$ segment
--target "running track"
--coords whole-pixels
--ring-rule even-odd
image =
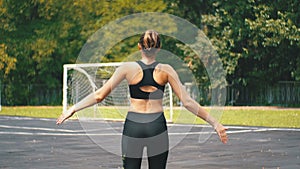
[[[223,145],[215,134],[203,131],[207,126],[176,125],[172,124],[168,126],[175,130],[169,130],[171,137],[184,136],[184,139],[174,146],[170,151],[167,167],[171,169],[243,169],[300,169],[300,129],[272,128],[248,127],[228,126],[229,142],[227,145]],[[87,135],[86,131],[83,126],[79,121],[69,121],[61,126],[55,126],[55,119],[44,119],[17,117],[0,116],[0,169],[51,169],[55,168],[62,169],[96,169],[100,168],[107,169],[113,169],[121,168],[121,157],[110,152],[97,145],[93,139]],[[88,133],[100,137],[104,140],[108,138],[120,137],[122,129],[122,122],[112,122],[108,124],[113,127],[115,132],[111,132],[100,126],[104,123],[99,121],[97,122],[87,122],[85,123],[98,125],[99,129],[91,130]],[[199,143],[199,136],[209,134],[208,139],[203,142]],[[179,132],[185,128],[189,128],[190,132]],[[147,168],[147,161],[143,160],[143,168]],[[120,145],[112,145],[115,149],[119,149]]]

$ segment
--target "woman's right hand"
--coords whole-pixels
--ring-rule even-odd
[[[62,124],[65,120],[69,119],[75,112],[73,108],[74,107],[71,108],[64,113],[64,112],[57,118],[56,123],[58,125]]]

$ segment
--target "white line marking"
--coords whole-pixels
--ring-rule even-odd
[[[230,129],[240,129],[249,130],[266,129],[280,131],[300,131],[300,128],[283,128],[267,127],[261,127],[245,126],[224,126]],[[175,127],[196,127],[211,128],[211,126],[210,125],[196,124],[168,124],[168,126]]]
[[[40,133],[36,132],[38,133],[31,132],[33,133],[29,132],[0,132],[0,134],[11,135],[32,135],[37,136],[35,135],[42,136],[118,136],[123,134],[121,133],[104,133],[94,134],[88,133],[90,134],[84,133],[44,133],[38,132]]]
[[[34,120],[49,121],[55,121],[55,119],[49,118],[38,118],[28,117],[14,116],[2,116],[1,115],[0,120]]]
[[[252,130],[261,129],[266,129],[266,128],[271,130],[282,131],[300,131],[300,128],[281,128],[265,127],[261,127],[243,126],[224,126],[230,129],[244,129],[249,130],[254,129]],[[9,116],[1,116],[0,119],[1,120],[13,119],[14,120],[32,120],[51,121],[55,122],[55,119],[47,118],[37,118],[27,117]],[[173,127],[206,127],[210,128],[212,126],[205,124],[171,124],[167,124],[168,126]],[[96,121],[98,123],[110,123],[110,122],[103,120],[104,121],[100,120],[101,121]],[[75,122],[80,122],[80,120],[75,120]],[[68,122],[72,122],[73,121],[72,119]],[[96,122],[94,121],[90,121],[91,122]],[[89,121],[85,121],[85,122],[89,122]],[[121,122],[119,123],[124,123],[122,122]],[[116,123],[118,123],[117,121]]]
[[[63,129],[47,128],[30,127],[16,126],[4,125],[0,125],[0,128],[15,129],[32,130],[50,131],[65,132],[73,133],[82,132],[87,132],[98,131],[111,130],[122,129],[121,127],[109,128],[90,129],[84,130],[73,130]]]
[[[99,127],[99,129],[76,130],[60,129],[50,128],[32,127],[18,126],[0,125],[0,128],[18,129],[31,130],[50,131],[54,131],[55,133],[32,132],[17,132],[1,131],[0,134],[11,135],[37,135],[60,136],[87,136],[85,135],[92,136],[110,136],[121,135],[121,131],[120,133],[112,133],[114,132],[106,133],[91,133],[89,132],[96,131],[100,131],[111,130],[116,131],[116,129],[122,129],[122,127],[112,128],[114,127],[108,128],[103,128]],[[241,126],[225,126],[230,129],[226,132],[229,134],[244,133],[256,132],[273,131],[291,131],[300,132],[300,128],[271,128],[261,127]],[[30,118],[32,117],[17,117],[1,116],[0,120],[6,119],[21,120],[39,120],[54,121],[54,119]],[[200,132],[179,132],[169,133],[169,135],[192,135],[209,134],[216,133],[213,131],[204,132],[198,131]],[[194,127],[211,128],[211,126],[209,125],[186,124],[185,124],[168,124],[169,127]],[[100,123],[108,123],[105,121],[97,121]],[[231,129],[238,129],[233,131],[229,130]],[[64,133],[58,133],[60,132],[66,132]]]
[[[62,129],[46,128],[29,127],[13,126],[4,125],[0,125],[0,128],[4,128],[15,129],[19,129],[34,130],[38,130],[47,131],[51,131],[66,132],[79,132],[79,130],[72,130]]]
[[[119,136],[123,134],[121,133],[90,133],[86,132],[80,133],[52,133],[34,132],[8,132],[0,131],[0,134],[7,135],[33,135],[52,136]],[[257,132],[274,131],[282,131],[280,130],[264,128],[260,128],[262,129],[241,130],[231,131],[227,131],[228,134],[245,133]],[[203,132],[199,131],[201,132],[191,132],[185,133],[187,132],[181,133],[179,132],[169,133],[170,136],[175,135],[192,135],[211,134],[217,134],[213,131],[209,132]],[[299,132],[300,130],[288,130],[290,131],[294,131]]]

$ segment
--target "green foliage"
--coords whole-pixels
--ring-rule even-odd
[[[92,0],[88,1],[82,0],[69,0],[63,1],[47,0],[24,0],[20,1],[14,0],[0,0],[0,19],[1,23],[0,28],[1,37],[0,42],[0,52],[1,56],[0,63],[0,67],[4,72],[0,74],[3,84],[10,87],[4,88],[5,99],[9,105],[22,105],[26,103],[30,103],[30,93],[23,89],[20,84],[37,84],[45,86],[48,89],[54,88],[61,85],[62,81],[62,68],[64,63],[74,63],[83,45],[89,37],[104,25],[113,20],[129,14],[148,11],[161,11],[165,8],[164,1],[154,2],[149,0],[145,1],[128,0],[126,1],[119,0],[115,1],[100,0]],[[125,45],[118,55],[127,54],[129,47],[133,46],[132,42]]]
[[[254,90],[263,85],[271,85],[279,81],[300,81],[300,13],[299,9],[300,1],[290,0],[281,1],[265,0],[247,0],[227,1],[205,0],[185,0],[153,1],[147,0],[143,1],[137,0],[71,0],[60,1],[52,0],[0,0],[0,76],[2,83],[8,86],[4,92],[10,105],[21,105],[28,102],[29,93],[22,88],[20,84],[37,84],[44,85],[49,89],[54,88],[62,83],[62,65],[66,63],[75,63],[82,47],[94,32],[112,21],[131,14],[145,12],[164,12],[171,13],[188,20],[200,28],[209,38],[223,63],[228,83],[234,86],[247,86]],[[188,64],[194,74],[197,78],[197,82],[207,89],[211,87],[207,74],[207,65],[206,61],[208,53],[202,53],[204,60],[197,59],[197,55],[187,46],[170,37],[163,37],[163,48],[179,56],[184,62]],[[132,36],[119,42],[105,53],[101,61],[123,61],[129,55],[137,51],[136,45],[138,36]],[[172,27],[162,19],[162,22],[152,24],[161,25],[161,30]],[[107,35],[113,39],[119,36],[124,30]],[[124,23],[124,26],[136,23]]]
[[[234,85],[255,86],[259,85],[272,84],[277,81],[294,80],[299,71],[296,64],[299,57],[299,50],[300,34],[299,23],[300,17],[299,6],[299,2],[291,0],[283,1],[256,1],[252,0],[224,1],[204,1],[200,0],[194,1],[178,0],[173,2],[179,10],[176,14],[188,19],[202,29],[205,34],[209,37],[220,57],[227,73],[227,79],[229,83]]]
[[[0,57],[1,55],[0,62],[0,69],[5,71],[1,72],[0,77],[6,77],[10,72],[12,70],[16,68],[16,59],[14,57],[10,57],[6,52],[7,46],[4,45],[6,44],[0,44]]]
[[[298,81],[300,81],[300,57],[298,57],[297,60],[296,67],[296,71],[294,72],[292,72],[293,77]]]
[[[229,83],[236,85],[255,86],[259,87],[259,85],[272,84],[279,81],[294,80],[296,79],[292,76],[296,70],[296,58],[299,57],[299,46],[300,36],[299,21],[294,19],[299,18],[299,11],[296,13],[298,7],[295,1],[277,2],[279,1],[255,1],[249,0],[247,1],[222,1],[213,3],[215,12],[211,12],[202,16],[202,23],[204,26],[204,30],[211,39],[223,61],[227,74]]]

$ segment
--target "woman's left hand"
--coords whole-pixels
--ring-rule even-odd
[[[228,138],[226,132],[226,130],[229,128],[225,128],[222,124],[218,124],[215,128],[216,131],[219,137],[222,142],[222,143],[226,144],[228,140]]]

